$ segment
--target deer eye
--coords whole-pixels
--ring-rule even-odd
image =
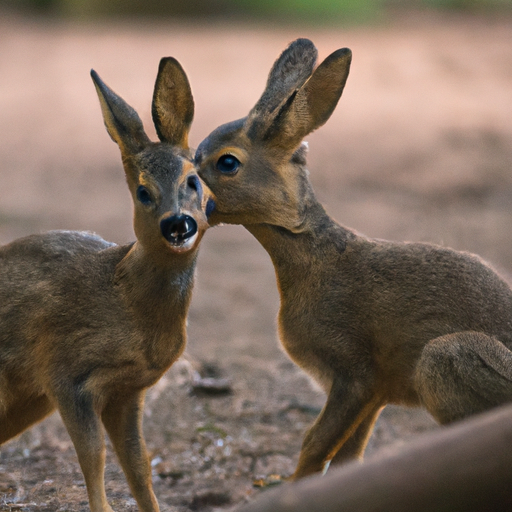
[[[230,154],[225,154],[220,157],[217,162],[216,165],[217,170],[225,174],[235,174],[238,170],[241,162],[237,158]]]
[[[142,204],[147,205],[151,204],[153,201],[153,199],[150,193],[144,186],[140,185],[137,189],[136,194],[137,198]]]

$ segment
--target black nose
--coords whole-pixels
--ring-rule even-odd
[[[162,220],[160,224],[162,235],[170,242],[175,244],[182,242],[196,234],[198,228],[195,220],[189,215],[181,214],[183,215],[175,215]]]

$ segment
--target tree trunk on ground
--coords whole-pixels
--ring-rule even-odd
[[[239,509],[240,512],[425,512],[512,512],[512,404],[465,421],[419,437],[406,446],[392,451],[388,449],[364,463],[354,462],[338,468],[332,468],[324,477],[316,476],[294,483],[286,484],[259,497],[252,503]]]

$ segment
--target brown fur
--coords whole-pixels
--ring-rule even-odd
[[[392,242],[367,238],[334,222],[315,198],[305,165],[305,146],[301,146],[302,138],[328,120],[341,95],[349,71],[351,52],[342,48],[326,58],[304,84],[289,89],[288,98],[276,109],[254,108],[248,117],[219,127],[200,144],[195,157],[200,174],[217,198],[212,223],[243,223],[268,252],[275,267],[281,302],[278,325],[282,344],[292,359],[321,383],[329,397],[321,414],[305,437],[294,478],[321,471],[330,459],[335,463],[361,456],[380,410],[388,403],[425,406],[440,423],[448,422],[512,401],[512,290],[492,268],[476,256],[429,244]],[[299,41],[292,43],[273,66],[263,97],[271,97],[273,89],[282,94],[281,68],[302,65],[295,55],[305,44]],[[224,172],[221,161],[227,154],[237,158],[240,166],[233,172]],[[311,56],[311,46],[304,51]]]
[[[137,242],[124,246],[117,246],[89,233],[57,231],[16,240],[0,249],[0,443],[6,442],[57,408],[74,444],[87,486],[91,510],[95,512],[111,511],[104,490],[104,465],[105,453],[103,425],[109,435],[135,498],[143,511],[156,512],[159,508],[152,490],[150,466],[142,433],[142,410],[146,388],[154,384],[183,351],[186,339],[186,317],[191,295],[198,244],[208,224],[204,211],[210,193],[206,187],[201,188],[186,141],[192,119],[193,101],[185,74],[174,59],[162,59],[155,89],[154,109],[160,113],[154,120],[163,142],[150,142],[136,113],[92,72],[108,132],[120,147],[128,184],[134,200],[134,222]],[[188,244],[175,244],[164,237],[161,222],[175,215],[185,213],[194,218],[198,226],[197,234]],[[151,195],[151,203],[143,204],[137,197],[137,188],[143,184]],[[169,76],[181,76],[180,95],[167,86]]]

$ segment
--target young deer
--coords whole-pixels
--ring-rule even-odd
[[[150,141],[136,112],[102,82],[95,72],[91,72],[99,97],[107,131],[120,148],[128,185],[134,201],[134,227],[138,241],[120,247],[90,233],[57,231],[16,240],[0,249],[0,444],[12,438],[57,408],[74,444],[85,479],[92,512],[113,511],[107,502],[104,486],[105,445],[102,423],[108,433],[141,511],[154,512],[159,510],[152,488],[150,466],[142,433],[142,410],[146,389],[155,383],[181,354],[186,343],[186,318],[192,290],[198,245],[208,225],[206,210],[212,209],[211,194],[198,178],[187,141],[195,107],[187,77],[178,62],[169,57],[161,60],[154,92],[152,112],[160,143]]]
[[[339,100],[349,72],[351,53],[347,48],[332,53],[314,70],[317,53],[311,41],[300,39],[291,44],[273,65],[264,93],[246,118],[220,126],[201,143],[195,155],[199,173],[216,197],[216,208],[210,223],[242,223],[268,251],[275,268],[280,297],[279,328],[281,342],[292,359],[319,382],[328,395],[325,406],[304,440],[294,479],[322,471],[329,460],[335,463],[361,456],[379,412],[388,403],[424,406],[439,422],[446,423],[512,400],[512,291],[505,281],[477,256],[429,244],[392,242],[367,238],[334,222],[315,198],[306,169],[306,149],[301,139],[327,121]]]

